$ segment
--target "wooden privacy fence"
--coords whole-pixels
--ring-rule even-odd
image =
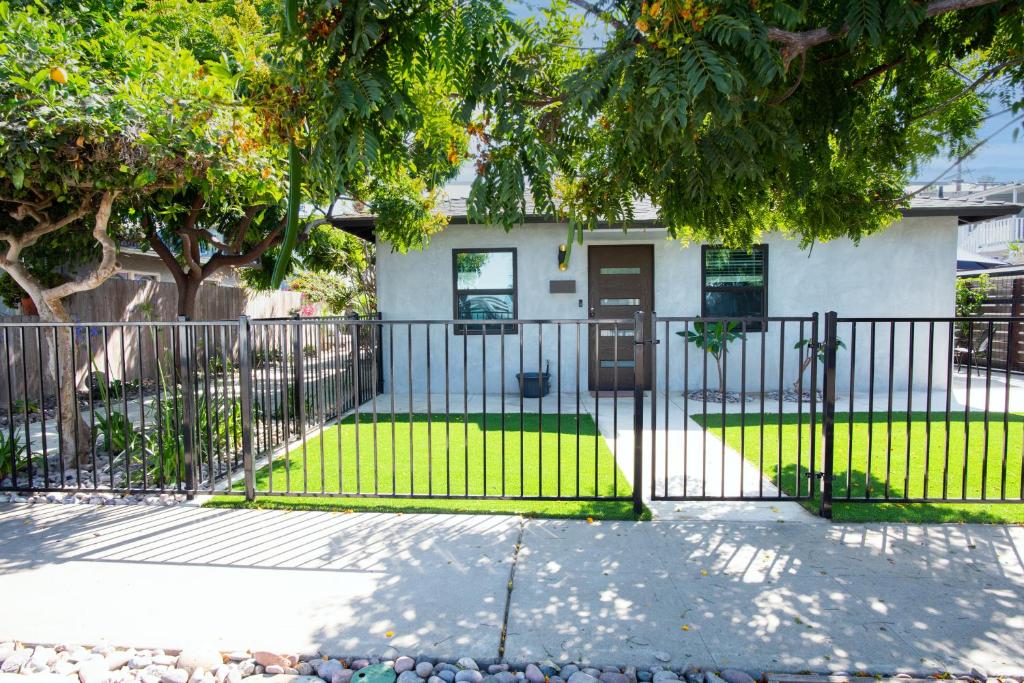
[[[984,363],[987,358],[987,350],[984,346],[984,339],[990,335],[984,319],[1024,316],[1024,275],[1012,275],[1011,276],[991,277],[990,281],[993,287],[982,307],[980,319],[972,325],[974,347],[981,349],[976,362]],[[1012,322],[1008,324],[993,326],[989,343],[991,347],[991,363],[993,368],[1006,369],[1008,364],[1011,371],[1024,371],[1024,330],[1019,323]],[[958,346],[965,346],[962,339],[958,339]],[[964,333],[962,328],[957,335],[962,337]]]
[[[129,323],[151,321],[172,321],[176,319],[176,286],[172,283],[111,279],[95,290],[70,297],[67,308],[74,321],[123,322],[130,324],[114,327],[96,327],[84,322],[75,328],[75,363],[78,386],[85,391],[90,373],[97,370],[110,380],[156,382],[158,371],[157,356],[170,354],[170,340],[152,338],[152,331]],[[0,393],[6,399],[9,392],[14,401],[27,400],[36,404],[52,401],[54,395],[53,328],[7,327],[0,334],[0,345],[8,362],[0,365]],[[236,320],[243,314],[255,319],[285,317],[301,305],[301,293],[285,291],[251,293],[239,288],[205,284],[198,295],[196,320]],[[233,343],[211,338],[205,342],[211,349],[233,351]],[[39,322],[38,316],[0,316],[4,323]],[[160,358],[165,368],[167,358]]]

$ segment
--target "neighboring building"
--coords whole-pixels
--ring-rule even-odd
[[[944,194],[960,194],[954,200],[966,202],[978,201],[990,204],[1002,202],[1007,208],[1004,214],[977,221],[965,221],[960,229],[958,244],[964,252],[977,255],[983,259],[968,259],[984,267],[984,259],[994,259],[997,263],[1024,263],[1024,252],[1021,248],[1024,243],[1024,216],[1020,215],[1018,206],[1024,199],[1024,183],[1009,183],[984,187],[967,188],[958,193],[951,191]]]
[[[159,256],[151,249],[145,249],[129,244],[120,244],[118,258],[121,268],[114,278],[134,281],[174,282],[173,277]],[[234,268],[225,268],[209,277],[206,282],[222,286],[233,287],[241,287],[241,282]],[[213,250],[207,246],[202,246],[200,250],[200,257],[204,262],[213,254]]]
[[[778,234],[768,234],[752,252],[669,240],[651,205],[637,206],[636,219],[627,232],[610,225],[586,233],[584,244],[575,246],[563,270],[562,248],[567,236],[567,226],[540,216],[528,216],[525,224],[506,232],[502,228],[467,223],[464,196],[452,196],[446,205],[452,224],[423,250],[400,254],[384,243],[377,243],[377,301],[384,320],[520,319],[571,320],[631,317],[637,309],[660,317],[689,316],[755,317],[802,316],[834,310],[842,316],[937,317],[953,315],[958,225],[1021,209],[1001,202],[928,198],[913,201],[898,223],[855,244],[846,238],[804,248]],[[583,338],[585,361],[580,370],[583,388],[602,389],[632,386],[631,360],[605,373],[615,362]],[[397,390],[405,390],[411,374],[413,391],[425,391],[426,349],[414,328],[412,373],[406,373],[404,357],[399,358],[394,380]],[[556,366],[552,332],[533,325],[524,330],[529,372],[546,359]],[[337,218],[337,226],[366,239],[375,239],[373,216],[356,215]],[[800,328],[790,325],[781,341],[777,325],[764,333],[749,329],[753,338],[762,337],[769,348],[792,347]],[[467,371],[467,391],[479,391],[495,360],[483,367],[481,354],[475,354]],[[499,356],[500,325],[487,325],[484,340],[470,340],[475,349],[485,342],[493,360]],[[508,378],[519,369],[518,342],[510,341],[505,348]],[[396,356],[404,352],[406,328],[394,328]],[[435,361],[431,371],[434,388],[444,379],[444,364]],[[460,352],[465,341],[453,324],[448,341]],[[443,328],[434,327],[432,344],[444,345]],[[575,367],[561,367],[568,382],[575,382]],[[770,377],[778,361],[768,357],[764,368]],[[631,330],[626,330],[621,350],[631,348]],[[461,383],[462,367],[449,370]],[[538,352],[539,332],[543,333],[544,349]],[[675,337],[672,354],[683,345]],[[673,387],[683,381],[673,376]]]

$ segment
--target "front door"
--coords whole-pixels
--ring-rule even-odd
[[[631,245],[627,246],[592,246],[588,247],[589,310],[591,318],[612,319],[631,319],[636,311],[643,311],[648,321],[653,310],[653,270],[654,262],[652,245]],[[589,384],[592,391],[631,391],[634,387],[634,331],[632,325],[620,325],[617,331],[613,325],[601,325],[591,331]],[[651,362],[645,362],[644,388],[648,387],[651,369]]]

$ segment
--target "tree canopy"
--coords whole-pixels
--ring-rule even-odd
[[[378,209],[378,233],[399,249],[421,246],[433,230],[430,192],[468,156],[477,170],[468,204],[471,220],[512,228],[523,220],[530,198],[536,211],[567,219],[576,238],[600,220],[628,226],[636,200],[650,199],[673,237],[748,246],[764,231],[781,231],[806,243],[846,236],[856,240],[891,223],[908,201],[906,185],[921,163],[946,149],[955,158],[976,148],[979,125],[996,109],[1011,111],[1015,124],[1024,116],[1024,4],[1019,0],[841,0],[820,2],[763,0],[556,0],[537,16],[515,21],[500,3],[430,0],[392,5],[367,0],[325,5],[311,0],[286,1],[283,64],[293,80],[280,107],[282,124],[299,144],[290,175],[313,195],[390,196]],[[581,30],[581,13],[606,29],[596,42]]]
[[[492,91],[483,106],[490,115],[482,134],[471,204],[477,215],[510,227],[518,221],[524,206],[516,185],[523,176],[541,208],[565,215],[577,231],[600,220],[628,223],[635,199],[650,198],[673,237],[748,246],[764,231],[779,230],[807,243],[843,236],[857,239],[890,223],[907,202],[906,185],[921,163],[947,146],[955,156],[972,149],[978,128],[991,106],[1012,111],[1018,123],[1024,113],[1024,4],[1017,0],[839,0],[797,3],[742,0],[661,0],[638,2],[572,2],[608,27],[607,40],[591,49],[568,40],[536,42],[530,51],[539,69],[509,69],[494,77],[505,85]]]
[[[113,7],[49,8],[43,3],[15,7],[0,1],[0,217],[0,239],[7,247],[0,255],[0,266],[33,300],[43,321],[70,322],[62,299],[97,287],[118,271],[116,237],[140,225],[134,210],[155,193],[170,192],[213,178],[241,178],[249,169],[250,126],[245,113],[234,105],[235,83],[223,69],[207,68],[188,50],[138,29]],[[60,363],[60,426],[65,462],[88,454],[90,429],[77,409],[77,386],[74,363]],[[57,351],[51,358],[72,356],[71,327],[62,325],[55,332]],[[73,276],[65,279],[52,271],[63,253],[62,269]]]
[[[398,3],[363,1],[325,4],[316,0],[286,0],[279,58],[285,84],[264,103],[270,120],[289,140],[290,193],[288,230],[275,273],[275,283],[280,281],[299,229],[298,210],[303,200],[321,204],[325,198],[346,197],[377,205],[385,236],[401,248],[418,245],[444,221],[431,208],[431,190],[455,176],[466,151],[469,123],[475,100],[486,86],[494,57],[502,55],[507,39],[507,12],[500,0],[481,0],[469,3],[452,0],[416,0]]]

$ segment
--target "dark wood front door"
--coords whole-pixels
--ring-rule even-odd
[[[653,245],[630,245],[626,246],[590,246],[588,250],[589,310],[591,318],[612,319],[631,319],[636,311],[643,311],[648,321],[653,310]],[[617,331],[613,325],[599,325],[600,329],[591,329],[589,388],[597,391],[630,390],[634,389],[634,331],[632,325],[620,325]],[[650,363],[645,362],[644,388],[649,387]]]

